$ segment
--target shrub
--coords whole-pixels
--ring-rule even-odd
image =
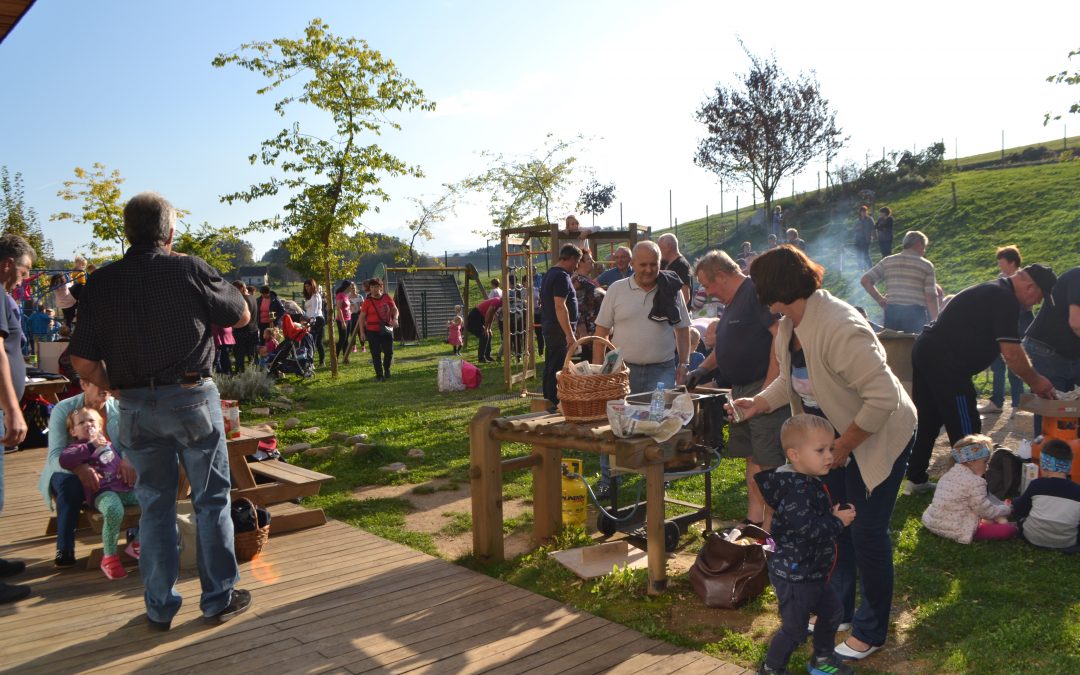
[[[222,399],[249,402],[268,397],[273,391],[275,382],[266,370],[253,367],[237,375],[229,375],[217,374],[213,375]]]

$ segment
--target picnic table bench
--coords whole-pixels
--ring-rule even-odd
[[[268,508],[273,505],[290,502],[319,493],[322,484],[334,480],[333,476],[295,466],[280,460],[266,460],[259,462],[248,462],[246,456],[257,452],[259,441],[274,437],[274,432],[240,426],[240,437],[228,440],[230,469],[234,488],[231,493],[232,500],[247,498],[257,505]],[[308,509],[306,510],[272,515],[270,529],[271,535],[324,525],[327,521],[323,509]],[[258,482],[257,476],[269,482]]]

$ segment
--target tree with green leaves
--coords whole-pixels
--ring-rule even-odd
[[[178,229],[174,235],[173,250],[184,254],[198,256],[221,273],[228,273],[234,269],[234,247],[242,242],[239,227],[215,227],[204,221],[200,226],[192,226],[186,223],[180,223],[184,226],[182,230]]]
[[[298,120],[261,144],[261,152],[250,156],[249,161],[277,168],[277,174],[268,180],[222,197],[223,202],[249,202],[285,191],[291,192],[282,224],[290,235],[287,244],[293,259],[311,257],[319,266],[327,290],[333,288],[333,277],[341,275],[340,254],[364,236],[355,230],[364,215],[390,196],[378,185],[383,177],[404,175],[421,176],[421,171],[366,140],[381,133],[384,128],[401,129],[388,115],[394,111],[435,109],[419,87],[401,74],[394,63],[362,40],[336,36],[322,19],[313,19],[300,39],[285,38],[242,44],[236,52],[218,55],[212,62],[215,67],[235,65],[265,77],[269,82],[256,91],[262,95],[299,82],[299,89],[285,93],[273,107],[283,118],[291,104],[311,105],[328,116],[334,132],[325,138],[302,131]],[[331,375],[337,376],[337,355],[331,352]],[[334,323],[329,323],[329,341],[334,342]]]
[[[39,264],[45,264],[53,258],[53,250],[52,243],[44,235],[35,209],[26,205],[23,178],[20,172],[10,175],[6,165],[0,168],[0,226],[3,234],[16,234],[29,242],[35,251]]]
[[[485,151],[482,155],[491,159],[492,163],[489,169],[476,176],[465,179],[461,185],[465,189],[488,192],[490,196],[489,211],[495,230],[486,229],[476,232],[485,236],[496,234],[502,229],[530,224],[551,224],[550,210],[552,205],[570,206],[562,202],[565,193],[571,185],[577,158],[569,152],[575,142],[558,139],[549,133],[542,148],[522,156],[506,156]]]
[[[602,185],[594,178],[582,191],[578,199],[578,204],[580,211],[592,215],[593,225],[597,216],[605,212],[615,200],[615,184]]]
[[[805,168],[812,159],[821,155],[832,156],[847,142],[835,120],[836,114],[822,94],[815,75],[800,74],[797,79],[791,79],[780,69],[774,57],[766,59],[755,56],[742,46],[752,66],[739,85],[728,87],[718,84],[714,94],[697,110],[696,119],[707,127],[708,135],[700,141],[694,159],[695,164],[735,182],[749,180],[764,197],[766,215],[770,214],[773,195],[784,177],[793,176]]]
[[[91,249],[96,255],[111,257],[122,253],[128,247],[123,222],[123,205],[120,186],[124,181],[117,168],[108,173],[104,164],[95,162],[89,171],[81,167],[74,167],[75,179],[66,181],[57,193],[63,200],[82,203],[80,213],[60,212],[52,215],[50,221],[70,220],[76,223],[90,225],[96,241],[90,244]]]
[[[1053,84],[1080,85],[1080,69],[1070,73],[1067,68],[1057,73],[1053,74],[1047,77],[1047,81]],[[1044,126],[1052,120],[1060,120],[1062,116],[1046,112],[1044,120]],[[1076,114],[1080,113],[1080,100],[1071,104],[1068,112],[1072,114]],[[1076,56],[1080,56],[1080,48],[1069,53],[1068,57],[1071,61],[1072,57]]]

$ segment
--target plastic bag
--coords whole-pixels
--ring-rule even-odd
[[[443,393],[466,390],[466,386],[462,380],[462,363],[464,362],[459,359],[447,358],[441,358],[438,365],[437,383],[439,392]]]

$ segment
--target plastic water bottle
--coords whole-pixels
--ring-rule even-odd
[[[663,382],[658,382],[651,398],[649,409],[649,417],[651,421],[659,422],[663,419],[666,407],[665,390]]]

